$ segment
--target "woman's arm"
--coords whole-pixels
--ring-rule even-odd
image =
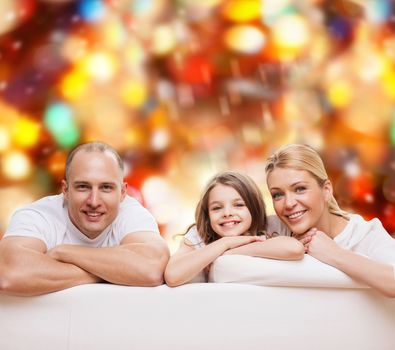
[[[314,231],[310,236],[305,236],[302,241],[306,247],[306,252],[310,255],[325,263],[335,267],[347,274],[351,277],[364,283],[377,290],[385,296],[395,298],[395,282],[394,267],[388,264],[376,261],[348,250],[346,250],[337,245],[333,240],[324,233],[320,231]]]
[[[257,236],[237,236],[233,237],[223,237],[199,249],[195,249],[191,243],[185,239],[182,241],[178,250],[170,259],[165,270],[165,280],[168,285],[172,287],[180,285],[188,282],[226,251],[240,246],[261,240],[261,238]]]
[[[303,244],[294,238],[285,236],[279,236],[272,238],[268,239],[262,242],[255,242],[232,249],[226,251],[224,254],[233,254],[244,255],[267,258],[283,260],[301,260],[304,256],[304,249]]]

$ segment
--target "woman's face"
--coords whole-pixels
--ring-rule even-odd
[[[252,222],[252,218],[250,212],[240,194],[232,187],[220,184],[218,184],[209,192],[208,203],[208,208],[210,223],[213,230],[221,237],[232,236],[237,236],[245,234],[250,228]]]
[[[326,181],[321,188],[317,181],[309,172],[302,170],[297,170],[290,168],[276,168],[268,174],[267,179],[268,188],[271,194],[274,208],[277,215],[290,229],[295,234],[303,234],[313,227],[325,231],[329,229],[328,225],[330,217],[327,204],[332,194],[332,189],[330,181]]]

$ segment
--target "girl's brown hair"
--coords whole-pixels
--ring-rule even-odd
[[[204,243],[208,244],[220,238],[220,236],[212,229],[209,216],[208,203],[210,191],[218,184],[220,184],[234,188],[239,194],[248,208],[252,218],[251,226],[248,232],[249,235],[258,235],[265,234],[266,226],[267,222],[265,205],[260,191],[255,182],[249,177],[240,173],[231,171],[225,171],[216,175],[208,182],[198,203],[195,213],[195,217],[197,230]]]

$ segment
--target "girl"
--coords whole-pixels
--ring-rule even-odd
[[[316,151],[309,147],[304,145],[291,144],[281,148],[268,159],[266,167],[267,184],[271,194],[276,215],[288,226],[294,236],[302,242],[307,253],[321,261],[337,268],[355,279],[363,282],[387,296],[395,298],[395,240],[386,232],[378,218],[366,222],[361,216],[354,214],[349,214],[340,209],[333,195],[333,189],[321,159]]]
[[[190,281],[201,273],[206,272],[209,265],[218,257],[224,254],[237,254],[278,259],[291,260],[302,259],[304,252],[302,244],[292,237],[278,237],[266,240],[265,236],[267,223],[265,212],[265,206],[260,192],[255,183],[248,177],[239,173],[229,171],[218,174],[209,181],[197,206],[195,215],[196,223],[187,232],[178,250],[170,259],[165,272],[165,281],[170,286],[177,286]],[[281,224],[277,222],[278,227],[272,227],[281,232]],[[277,221],[273,220],[272,226],[276,226]]]

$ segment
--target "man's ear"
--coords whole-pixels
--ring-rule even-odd
[[[121,194],[121,201],[123,201],[127,193],[127,188],[128,184],[125,182],[122,183]]]
[[[323,187],[324,193],[324,197],[326,202],[329,202],[333,195],[333,188],[330,180],[328,178],[324,183]]]
[[[68,185],[66,181],[67,180],[62,180],[61,186],[62,188],[62,192],[65,198],[67,198],[68,192]]]

